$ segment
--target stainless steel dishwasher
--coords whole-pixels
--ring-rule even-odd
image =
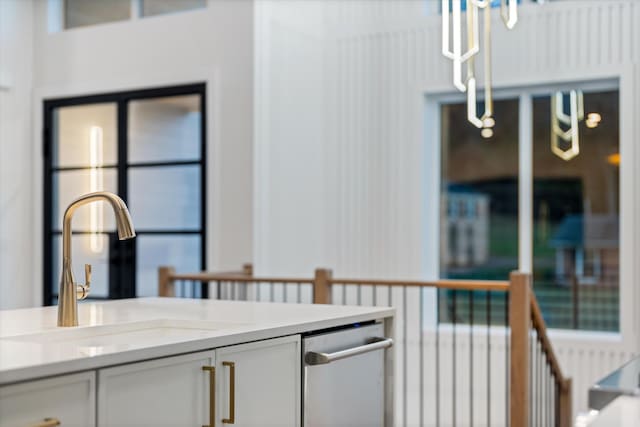
[[[304,367],[303,401],[304,407],[303,422],[305,427],[354,427],[358,426],[379,427],[384,426],[385,394],[385,349],[392,346],[392,338],[384,338],[384,328],[381,323],[338,330],[305,337],[303,341]]]

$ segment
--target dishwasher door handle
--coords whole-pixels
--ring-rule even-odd
[[[366,353],[377,350],[389,348],[393,345],[393,338],[385,338],[377,337],[369,339],[367,344],[352,348],[331,353],[312,352],[312,351],[305,353],[305,363],[312,366],[326,364],[330,363],[334,361]]]

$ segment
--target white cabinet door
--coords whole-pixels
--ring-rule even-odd
[[[59,421],[61,426],[68,427],[94,427],[96,411],[95,398],[95,371],[69,375],[6,386],[0,388],[0,427],[14,427],[48,425],[56,425],[55,420]],[[47,425],[46,419],[51,420]]]
[[[217,388],[216,392],[217,412],[217,427],[225,427],[231,425],[235,427],[300,427],[301,386],[300,381],[301,370],[300,336],[290,336],[216,349],[216,364]]]
[[[202,369],[214,365],[215,359],[213,350],[202,352],[103,369],[98,372],[98,427],[157,427],[161,426],[174,427],[199,427],[208,424],[210,397],[209,393],[211,377],[208,371]]]

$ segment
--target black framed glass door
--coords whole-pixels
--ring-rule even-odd
[[[120,195],[128,204],[138,237],[128,241],[118,241],[115,232],[115,224],[108,206],[96,203],[84,207],[74,216],[73,247],[74,266],[78,269],[85,263],[93,264],[92,299],[107,299],[157,295],[157,266],[171,265],[182,271],[195,271],[205,268],[206,250],[206,119],[205,84],[190,85],[51,100],[44,102],[44,271],[43,302],[48,305],[56,301],[61,269],[61,227],[63,211],[73,199],[84,193],[106,190]],[[207,290],[205,286],[195,289],[193,297],[207,297]]]

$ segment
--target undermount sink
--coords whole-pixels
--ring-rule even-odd
[[[209,337],[213,331],[232,329],[246,325],[239,323],[208,321],[198,321],[167,319],[159,319],[157,320],[134,322],[119,324],[57,329],[42,333],[15,336],[3,338],[2,341],[13,341],[37,343],[48,343],[69,344],[81,347],[133,346],[137,347],[164,344],[169,342],[186,341]]]

